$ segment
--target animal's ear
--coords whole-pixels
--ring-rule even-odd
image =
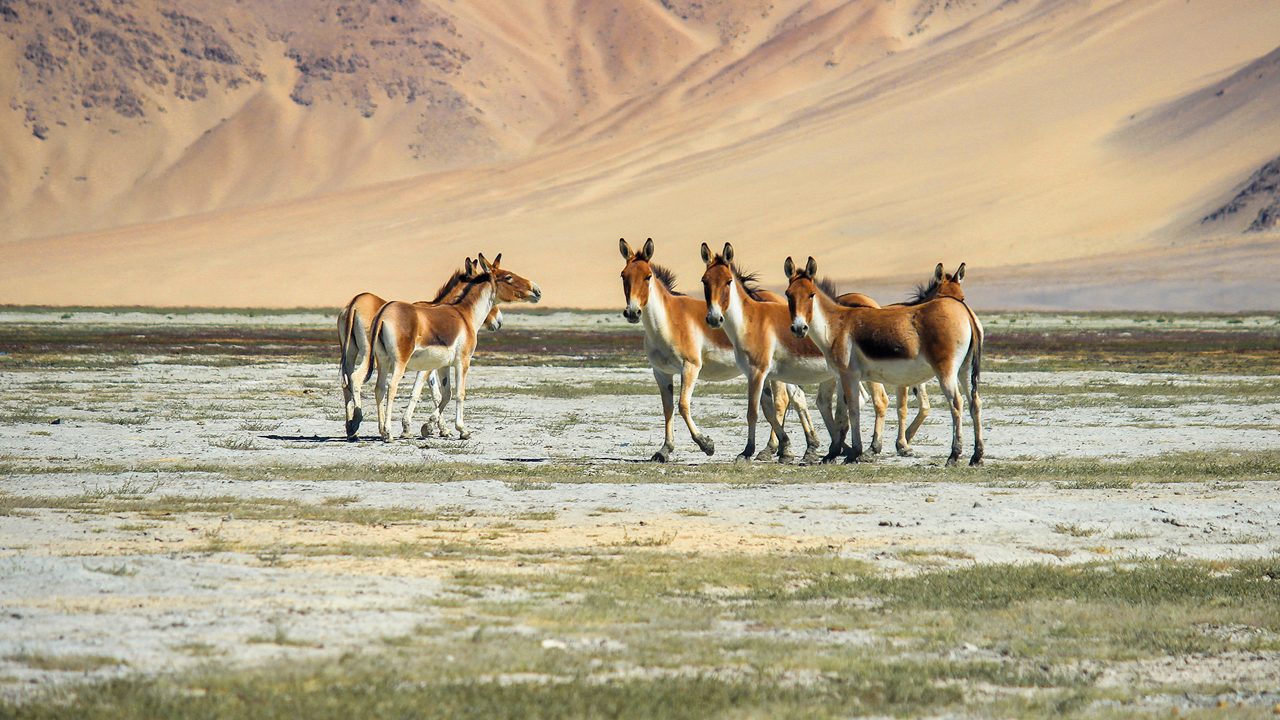
[[[494,259],[492,263],[492,268],[498,268],[500,265],[502,257],[502,253],[499,253]]]
[[[805,270],[806,274],[811,278],[815,278],[817,274],[817,264],[815,259],[811,256],[808,259]]]
[[[954,280],[958,283],[962,282],[965,274],[965,269],[966,265],[962,262],[958,268],[954,276]]]
[[[465,259],[464,266],[464,276],[471,276],[474,271],[473,264],[473,260],[469,257]]]
[[[654,253],[654,243],[652,238],[648,238],[642,250],[642,257],[646,262],[650,260]]]
[[[730,242],[726,242],[723,249],[722,256],[726,262],[732,263],[734,256],[734,251]]]
[[[942,281],[944,274],[944,270],[943,265],[940,261],[935,269],[934,278],[934,283]]]
[[[478,262],[483,272],[488,273],[490,272],[492,267],[488,261],[482,253],[478,253]]]
[[[705,263],[709,265],[711,261],[711,252],[709,247],[705,242],[701,244],[701,255],[702,259]]]
[[[793,278],[794,272],[794,263],[792,258],[789,255],[784,262],[784,272],[786,276],[789,280]]]
[[[619,238],[619,251],[625,260],[630,261],[632,254],[629,245],[624,238]]]

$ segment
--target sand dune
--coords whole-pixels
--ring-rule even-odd
[[[231,88],[215,83],[200,101],[173,101],[171,84],[142,97],[144,122],[115,115],[73,112],[35,138],[26,105],[62,77],[0,76],[0,91],[15,99],[0,117],[0,228],[9,261],[0,270],[0,302],[240,305],[335,305],[364,288],[395,297],[418,297],[469,252],[505,252],[506,264],[539,280],[553,305],[599,307],[619,304],[617,237],[655,237],[659,255],[696,292],[698,243],[734,242],[743,261],[778,283],[785,255],[815,255],[823,270],[850,287],[890,288],[943,262],[965,261],[982,303],[1048,305],[1089,306],[1280,308],[1280,292],[1260,268],[1280,260],[1280,239],[1273,231],[1241,235],[1243,225],[1199,221],[1234,198],[1252,174],[1280,153],[1280,5],[1270,2],[936,2],[546,3],[423,4],[393,23],[385,7],[353,19],[342,4],[319,5],[305,30],[279,34],[287,5],[260,0],[252,13],[209,3],[190,11],[216,14],[247,79]],[[18,61],[31,41],[12,29],[0,59]],[[410,37],[437,42],[407,64],[403,43]]]

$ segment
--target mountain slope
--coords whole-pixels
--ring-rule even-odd
[[[15,262],[0,270],[0,301],[266,305],[336,304],[360,289],[415,298],[467,253],[504,251],[510,265],[537,278],[554,305],[617,305],[617,236],[656,238],[660,259],[696,282],[698,242],[735,242],[739,256],[777,282],[785,255],[816,255],[826,272],[850,282],[925,273],[936,261],[969,262],[974,283],[1036,268],[1093,268],[1109,256],[1143,257],[1147,274],[1187,273],[1179,258],[1230,239],[1237,229],[1207,230],[1198,220],[1224,204],[1280,147],[1274,62],[1280,6],[1267,2],[959,2],[553,2],[372,4],[369,16],[348,19],[342,2],[325,5],[296,32],[282,32],[291,5],[256,0],[206,24],[231,38],[191,52],[229,74],[223,55],[240,59],[238,81],[205,79],[220,91],[195,101],[173,99],[177,80],[143,94],[144,121],[96,108],[108,121],[50,125],[46,140],[33,137],[22,97],[27,79],[8,77],[1,89],[19,98],[0,139],[6,185],[3,240]],[[390,25],[393,8],[413,8],[417,46],[411,68]],[[1276,241],[1252,239],[1249,252],[1263,262],[1279,258]],[[389,36],[398,43],[386,56],[370,49]],[[0,0],[23,16],[34,3]],[[409,100],[410,77],[426,89]],[[1238,300],[1210,293],[1225,308]]]

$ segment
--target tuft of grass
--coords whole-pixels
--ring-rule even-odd
[[[1054,532],[1080,538],[1093,536],[1099,532],[1097,529],[1084,527],[1073,523],[1058,523],[1051,526]]]
[[[127,665],[125,661],[110,656],[86,654],[77,654],[57,655],[21,650],[19,652],[5,656],[5,660],[21,664],[34,669],[49,671],[82,673],[100,669],[105,667]]]
[[[85,565],[86,569],[96,572],[119,577],[131,577],[137,574],[137,569],[133,568],[122,562],[107,566],[96,566]]]
[[[558,517],[558,513],[553,510],[546,510],[544,511],[529,511],[518,513],[513,516],[515,520],[534,521],[549,521],[554,520]]]

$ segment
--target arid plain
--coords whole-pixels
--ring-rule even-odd
[[[1269,0],[622,0],[618,2],[386,0],[0,0],[0,364],[0,718],[640,717],[1275,717],[1280,705],[1280,304],[1280,4]],[[784,257],[814,255],[839,287],[897,302],[939,262],[969,267],[963,290],[987,329],[982,370],[987,465],[949,469],[950,418],[938,392],[909,458],[889,451],[858,466],[732,461],[745,442],[743,380],[699,383],[692,411],[718,452],[702,455],[678,419],[671,463],[647,462],[662,440],[661,406],[638,327],[624,322],[618,237],[651,238],[683,291],[701,298],[699,245],[732,242],[743,265],[780,290]],[[357,291],[420,300],[478,251],[540,284],[540,306],[507,306],[504,328],[481,336],[466,403],[471,438],[418,437],[425,412],[393,443],[377,439],[370,384],[359,439],[345,439],[334,318]]]

